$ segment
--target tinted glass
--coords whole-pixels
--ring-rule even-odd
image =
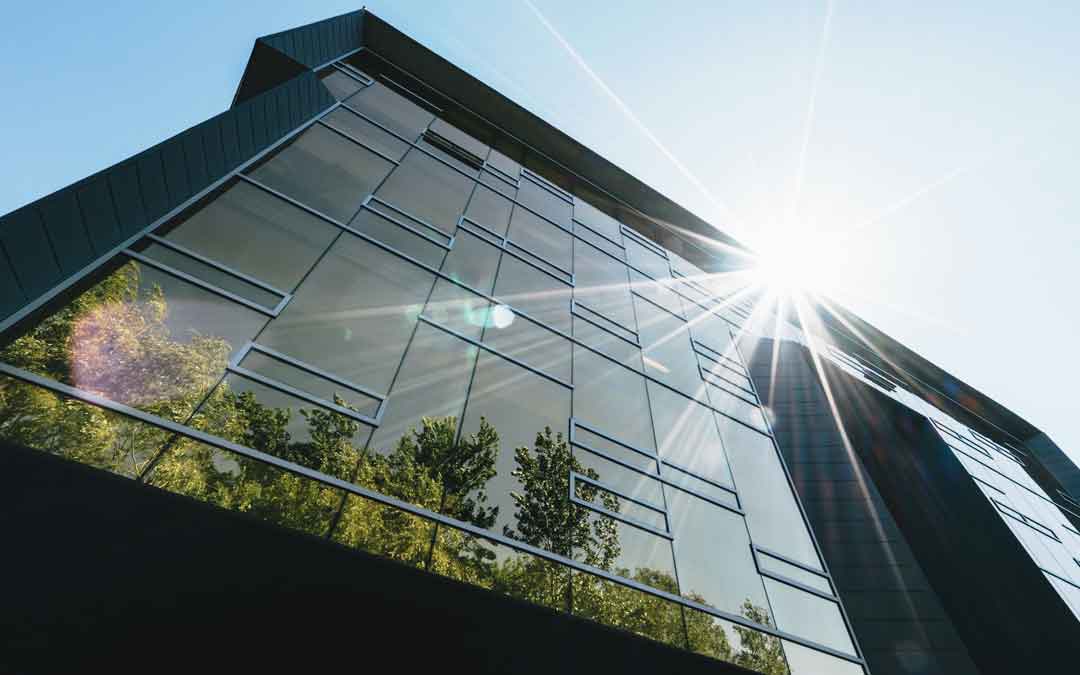
[[[686,631],[683,622],[683,608],[678,604],[591,574],[574,571],[572,575],[572,592],[573,614],[679,648],[686,648]]]
[[[418,149],[412,149],[376,193],[382,199],[448,234],[452,234],[471,194],[474,182],[449,166]]]
[[[165,234],[166,238],[211,259],[270,284],[283,291],[291,292],[340,230],[332,225],[279,198],[244,182],[237,182],[204,207],[181,221]],[[279,255],[283,251],[289,251],[289,256]]]
[[[363,84],[351,77],[331,67],[319,73],[320,80],[337,100],[344,100],[361,89]]]
[[[575,286],[574,293],[575,299],[633,333],[637,329],[633,306],[629,289],[627,271],[625,266],[591,246],[575,240],[574,259]]]
[[[433,114],[393,91],[380,82],[376,82],[348,100],[348,106],[356,110],[380,125],[393,131],[410,141],[415,140],[434,118]]]
[[[377,415],[380,400],[354,387],[348,386],[321,374],[312,372],[297,364],[251,349],[237,365],[256,374],[296,389],[324,401],[338,404],[370,417]]]
[[[357,237],[346,235],[339,239],[306,279],[285,311],[269,325],[260,338],[260,343],[377,392],[386,393],[418,316],[433,285],[434,276]]]
[[[409,148],[409,144],[373,123],[343,107],[339,107],[324,117],[323,121],[355,138],[369,147],[395,160],[400,160]]]
[[[623,241],[629,263],[656,280],[664,280],[670,277],[668,261],[651,248],[639,242],[639,240],[631,236],[626,236]]]
[[[512,203],[509,199],[482,185],[477,185],[465,212],[465,216],[501,237],[506,235],[512,207]]]
[[[431,129],[436,132],[444,138],[467,151],[481,160],[485,159],[488,153],[488,146],[467,133],[461,130],[444,120],[436,118],[431,125]]]
[[[515,207],[512,214],[508,234],[510,240],[544,262],[553,266],[564,273],[569,273],[572,269],[571,259],[572,251],[570,234],[526,209]]]
[[[571,204],[548,188],[542,187],[535,181],[523,178],[520,182],[517,197],[518,201],[547,218],[553,221],[567,230],[571,230]]]
[[[491,321],[491,303],[484,298],[444,279],[438,279],[424,310],[424,316],[438,324],[446,327],[470,339],[477,340],[482,339],[484,327]]]
[[[811,649],[789,641],[783,641],[783,647],[790,665],[792,675],[864,675],[864,671],[861,666]]]
[[[661,381],[691,396],[703,397],[703,383],[698,370],[696,357],[692,350],[685,322],[637,296],[635,304],[646,372]]]
[[[832,590],[829,581],[824,577],[806,570],[764,553],[758,552],[758,559],[761,569],[793,580],[825,593],[832,594]]]
[[[155,243],[151,243],[140,252],[148,258],[240,297],[271,310],[282,300],[281,296],[252,283],[170,247]]]
[[[727,451],[739,496],[745,510],[751,535],[755,544],[817,569],[821,566],[772,441],[767,437],[736,423],[718,418],[725,450]]]
[[[662,386],[648,382],[648,392],[661,458],[706,479],[728,486],[733,486],[731,474],[714,418],[713,413],[705,407]]]
[[[347,222],[355,213],[363,199],[383,180],[393,167],[392,163],[323,126],[315,124],[268,160],[249,172],[251,176],[271,187],[342,222]]]
[[[854,648],[844,623],[838,604],[766,577],[765,582],[768,595],[774,611],[778,628],[789,632],[845,653],[854,654]]]
[[[511,255],[503,255],[493,294],[507,304],[556,329],[568,334],[571,330],[570,313],[571,287],[563,283],[546,273]]]
[[[615,242],[622,242],[622,236],[619,222],[582,199],[575,199],[574,208],[574,218],[605,237]]]
[[[571,376],[570,360],[571,352],[571,342],[559,334],[517,315],[504,304],[493,308],[484,330],[484,341],[502,353],[510,356],[532,367],[569,383]]]
[[[771,675],[787,675],[788,671],[783,650],[779,639],[749,628],[734,624],[696,610],[684,609],[690,649],[707,656]]]
[[[499,249],[463,228],[458,229],[452,250],[447,254],[441,271],[453,279],[461,282],[482,293],[488,294],[492,291],[501,254]]]
[[[714,607],[750,618],[760,615],[769,616],[769,606],[760,577],[754,564],[745,525],[741,517],[680,490],[668,487],[666,491],[672,529],[675,536],[675,550],[679,566],[679,577],[683,596]]]
[[[434,232],[423,224],[404,215],[380,205],[376,202],[371,202],[368,206],[360,210],[355,218],[348,224],[354,229],[365,234],[386,245],[436,269],[441,265],[446,252],[447,238],[439,231]]]
[[[655,443],[643,377],[607,359],[579,346],[574,346],[574,416],[593,427],[599,428],[607,434],[636,447],[654,451]]]

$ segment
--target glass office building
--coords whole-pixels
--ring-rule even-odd
[[[678,230],[702,227],[681,210],[363,11],[259,40],[230,111],[123,163],[5,217],[0,234],[6,276],[0,359],[0,435],[5,440],[333,542],[755,671],[798,674],[875,672],[802,504],[753,369],[756,297],[729,270],[746,264],[737,244],[714,232],[718,245],[706,247]],[[1080,534],[1024,468],[1023,450],[992,441],[875,370],[872,383],[930,418],[1054,588],[1078,611]],[[824,353],[841,370],[868,379],[858,358],[832,347]],[[790,344],[806,344],[806,336],[792,328]]]

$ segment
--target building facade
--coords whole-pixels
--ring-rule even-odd
[[[411,567],[704,657],[694,663],[766,673],[994,672],[984,647],[1009,606],[962,608],[969,596],[942,586],[958,556],[936,556],[926,513],[907,513],[879,448],[934,447],[936,467],[953,482],[961,466],[968,490],[961,512],[967,525],[991,516],[1024,574],[1012,583],[1043,603],[1036,637],[1023,647],[998,643],[1034,663],[1061,658],[1076,645],[1046,646],[1076,630],[1080,606],[1080,535],[1064,484],[1025,445],[1030,430],[960,383],[949,401],[928,393],[934,368],[875,332],[871,351],[838,326],[794,320],[777,336],[775,313],[746,280],[747,252],[730,239],[364,11],[258,40],[231,110],[127,161],[6,216],[0,224],[3,284],[0,365],[0,438],[125,478],[140,489],[178,494]],[[908,426],[935,430],[933,441],[882,436],[876,422],[911,414]],[[852,559],[853,542],[890,560],[875,573],[873,561]],[[865,513],[843,529],[832,516],[846,505]],[[808,476],[822,458],[832,473]],[[395,602],[414,602],[405,587]]]

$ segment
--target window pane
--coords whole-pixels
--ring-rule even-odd
[[[761,616],[769,617],[769,606],[760,577],[754,563],[745,524],[741,517],[680,490],[668,486],[666,492],[683,597],[756,620]]]
[[[712,412],[699,404],[662,386],[649,382],[648,391],[656,433],[662,458],[701,477],[729,486],[733,486],[731,474]],[[665,476],[672,472],[665,471]]]
[[[433,114],[408,100],[379,82],[376,82],[350,98],[347,104],[375,122],[394,131],[409,140],[415,140],[434,118]]]
[[[248,351],[238,365],[244,369],[299,390],[327,402],[336,403],[341,399],[340,405],[372,418],[378,413],[380,400],[323,376],[312,373],[296,365],[253,349]]]
[[[642,297],[679,318],[684,318],[683,305],[681,298],[663,283],[652,281],[631,268],[629,272],[631,288],[634,294]]]
[[[447,254],[441,271],[448,276],[482,293],[490,294],[494,285],[495,277],[501,255],[501,251],[484,240],[459,227],[452,250]]]
[[[534,267],[510,255],[503,255],[494,291],[494,295],[507,304],[556,329],[568,334],[570,330],[570,313],[571,287]]]
[[[686,634],[683,622],[683,608],[678,604],[588,573],[573,571],[572,576],[572,600],[573,614],[682,649],[686,647]]]
[[[532,180],[523,178],[520,182],[517,197],[518,201],[568,230],[571,230],[571,204],[548,189],[542,187]]]
[[[364,87],[359,81],[331,67],[325,69],[319,73],[320,80],[337,100],[344,100]]]
[[[685,322],[643,299],[636,297],[635,304],[639,325],[639,333],[642,345],[646,372],[661,381],[691,396],[704,397],[703,384],[697,366],[697,361],[691,346]]]
[[[764,432],[768,431],[763,411],[760,407],[744,399],[747,394],[738,397],[728,389],[721,387],[718,382],[710,382],[705,386],[710,401],[714,408],[740,421]]]
[[[575,252],[574,266],[575,282],[574,297],[591,309],[602,314],[612,321],[632,332],[636,332],[637,328],[628,282],[627,270],[625,266],[589,245],[575,240]]]
[[[586,512],[588,520],[588,537],[584,524],[575,531],[574,558],[592,566],[655,588],[675,594],[679,593],[671,544],[669,540],[613,518],[579,507],[575,507]]]
[[[596,208],[586,201],[576,198],[574,205],[574,218],[588,227],[615,242],[622,242],[622,237],[619,222]]]
[[[609,254],[619,260],[625,260],[625,250],[620,246],[597,234],[580,223],[574,222],[574,232],[577,238],[584,240],[593,246]]]
[[[281,295],[276,294],[181,252],[157,243],[151,243],[140,251],[147,258],[189,275],[265,308],[273,310],[282,299]]]
[[[626,366],[637,371],[642,371],[642,361],[640,348],[597,324],[604,325],[601,319],[586,320],[582,315],[590,316],[588,310],[579,305],[577,314],[573,320],[574,337],[578,340],[592,348],[615,359]]]
[[[496,306],[491,310],[491,314],[484,330],[484,342],[501,352],[519,360],[528,365],[568,383],[571,377],[571,368],[570,364],[571,348],[570,341],[558,334],[520,316],[515,315],[507,306]]]
[[[818,575],[759,551],[758,560],[762,570],[776,574],[798,582],[827,594],[832,594],[832,590],[829,582],[825,577]]]
[[[685,613],[690,649],[704,655],[770,675],[788,675],[788,670],[780,639],[718,618],[700,611],[686,608]]]
[[[481,160],[486,159],[488,152],[488,146],[484,143],[442,119],[436,118],[431,125],[431,129],[446,139],[471,153]]]
[[[402,437],[414,430],[423,431],[422,419],[426,417],[438,420],[452,418],[447,426],[455,431],[460,420],[477,353],[476,347],[431,325],[420,322],[385,405],[386,412],[369,445],[372,450],[389,456]]]
[[[267,319],[263,315],[146,265],[129,261],[42,321],[0,352],[4,362],[174,421],[184,422],[222,374],[229,358],[254,336]]]
[[[557,553],[568,556],[567,532],[562,524],[557,525],[539,515],[565,508],[569,493],[569,471],[572,467],[570,451],[565,439],[570,393],[568,389],[486,351],[481,351],[469,395],[463,428],[465,434],[483,434],[483,425],[489,425],[497,435],[497,452],[493,460],[494,473],[482,487],[476,487],[469,492],[469,499],[475,500],[478,510],[486,509],[491,519],[482,526]]]
[[[204,207],[175,224],[163,235],[169,240],[287,292],[292,290],[338,233],[340,229],[266,192],[244,182],[236,182]],[[283,251],[289,251],[289,256],[279,255]]]
[[[655,450],[653,431],[646,394],[645,381],[643,377],[579,346],[574,346],[574,416],[590,426],[595,427],[620,440],[633,446],[651,451]]]
[[[342,222],[347,222],[354,214],[365,197],[384,179],[395,165],[325,127],[315,124],[269,159],[250,171],[250,175],[266,185]]]
[[[408,149],[409,144],[380,127],[343,107],[339,107],[324,117],[323,121],[355,138],[371,148],[382,153],[395,160],[400,160]]]
[[[855,650],[850,638],[837,603],[827,600],[766,577],[765,582],[769,598],[773,607],[778,628],[845,653],[854,654]]]
[[[755,544],[817,569],[821,566],[781,464],[772,440],[737,423],[718,417],[724,446],[730,461],[740,500],[747,514],[747,520],[751,535]]]
[[[519,163],[511,159],[497,150],[493,149],[487,159],[487,162],[513,179],[517,179],[521,171],[521,167]]]
[[[433,285],[434,275],[402,260],[398,257],[354,236],[345,235],[339,239],[306,279],[285,311],[271,323],[260,337],[260,343],[377,392],[386,393],[420,312]]]
[[[498,193],[482,185],[477,185],[464,215],[474,222],[501,236],[506,236],[513,202]]]
[[[437,323],[471,339],[480,340],[483,335],[483,329],[490,321],[490,301],[444,279],[438,279],[424,310],[424,315]]]
[[[623,241],[629,263],[656,280],[664,280],[670,278],[670,273],[668,261],[652,249],[640,243],[633,236],[625,236]]]
[[[372,201],[360,211],[349,224],[352,228],[369,236],[419,261],[437,269],[441,264],[447,250],[437,243],[448,244],[447,238],[439,232],[430,230],[425,225],[376,202]]]
[[[703,311],[688,302],[683,305],[689,307],[690,323],[690,330],[695,340],[705,345],[718,357],[739,358],[731,336],[729,324],[712,313]]]
[[[420,568],[427,566],[435,525],[430,521],[406,512],[351,493],[346,498],[343,508],[332,533],[332,539],[341,544]]]
[[[155,427],[100,408],[6,376],[0,376],[0,438],[11,443],[28,447],[130,478],[136,477],[166,443],[171,435]]]
[[[574,445],[595,455],[603,455],[620,461],[652,475],[658,475],[657,460],[651,450],[642,449],[636,450],[626,445],[612,440],[581,425],[580,420],[575,420]]]
[[[635,471],[579,446],[574,446],[573,455],[586,470],[584,474],[595,479],[625,495],[664,507],[664,497],[659,481]],[[600,506],[605,506],[601,501],[592,500]],[[667,529],[661,522],[660,529]],[[588,470],[596,472],[594,477]]]
[[[508,239],[543,261],[556,267],[564,273],[568,273],[572,269],[571,260],[571,235],[567,232],[529,211],[519,207],[514,207],[508,233]]]
[[[783,641],[784,650],[791,668],[792,675],[864,675],[864,671],[861,666],[829,655],[789,641]]]
[[[413,148],[376,193],[382,199],[448,234],[454,233],[459,218],[465,210],[466,203],[473,189],[474,181],[420,150]]]

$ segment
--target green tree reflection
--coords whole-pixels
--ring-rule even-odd
[[[12,379],[0,378],[0,437],[129,476],[140,476],[152,485],[340,542],[484,587],[771,674],[788,673],[779,640],[754,630],[728,624],[643,591],[509,548],[456,528],[433,525],[430,521],[269,464],[211,447]],[[364,447],[364,427],[352,418],[318,407],[290,409],[265,405],[250,391],[234,391],[222,377],[232,346],[213,335],[171,335],[167,320],[170,311],[162,288],[141,284],[139,265],[127,263],[0,350],[3,362],[79,387],[315,471],[359,485],[485,530],[494,529],[500,510],[488,502],[501,442],[497,430],[483,418],[475,434],[460,434],[456,417],[424,418],[384,453]],[[670,573],[645,567],[630,569],[617,565],[622,551],[616,521],[569,500],[571,471],[599,481],[604,478],[575,458],[563,436],[547,428],[537,433],[532,447],[514,448],[513,524],[502,527],[503,536],[665,592],[681,593]],[[578,497],[618,513],[619,498],[586,482],[577,483]],[[746,602],[741,613],[758,624],[770,625],[768,610]],[[704,604],[705,598],[683,588],[682,596]]]

